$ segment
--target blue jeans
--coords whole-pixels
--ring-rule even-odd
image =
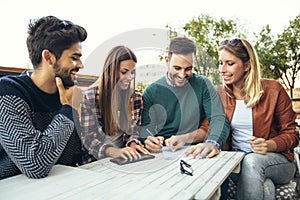
[[[280,185],[287,184],[294,176],[296,171],[296,167],[294,162],[289,161],[286,157],[279,153],[267,153],[266,155],[262,155],[254,153],[246,154],[241,164],[241,170],[240,174],[234,174],[230,175],[233,181],[237,184],[237,188],[236,199],[247,200],[259,200],[266,199],[268,200],[275,199],[275,185]],[[228,187],[223,185],[222,185],[222,190]],[[223,184],[227,184],[226,180]]]

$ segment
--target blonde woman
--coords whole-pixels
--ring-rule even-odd
[[[121,157],[132,160],[140,157],[140,152],[147,154],[149,153],[140,143],[137,138],[139,137],[137,129],[140,125],[143,106],[142,98],[140,93],[135,91],[132,83],[134,79],[137,59],[134,53],[128,48],[124,46],[116,46],[110,50],[105,61],[102,74],[99,79],[99,84],[91,87],[84,92],[84,99],[81,108],[81,119],[82,133],[81,138],[85,147],[88,149],[89,153],[97,159],[100,159],[104,157],[113,157],[111,158]]]
[[[229,138],[223,147],[224,150],[233,150],[247,152],[242,162],[242,166],[240,174],[236,177],[230,176],[237,184],[237,190],[236,199],[275,199],[275,185],[280,185],[288,183],[294,176],[296,168],[293,159],[293,148],[297,146],[299,142],[299,138],[295,123],[296,115],[292,108],[292,104],[288,95],[280,83],[274,80],[262,79],[260,73],[260,66],[254,47],[246,40],[242,39],[224,40],[219,47],[219,70],[223,79],[223,85],[218,88],[219,95],[220,95],[225,112],[231,127]]]

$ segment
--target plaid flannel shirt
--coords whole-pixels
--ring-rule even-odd
[[[100,122],[101,120],[101,112],[98,105],[99,97],[99,87],[100,86],[96,85],[84,91],[83,103],[82,101],[81,106],[81,125],[82,129],[81,133],[81,137],[83,144],[88,151],[92,155],[97,159],[105,157],[105,151],[107,147],[113,146],[114,145],[105,143],[105,134]],[[143,102],[141,93],[137,91],[130,97],[134,99],[134,119],[132,123],[132,127],[141,126],[141,116],[143,108]],[[134,140],[138,145],[140,142],[138,139],[139,135],[138,133],[134,135],[129,135],[128,133],[124,133],[123,142],[127,146]]]

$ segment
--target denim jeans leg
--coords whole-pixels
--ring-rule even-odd
[[[264,198],[264,187],[265,181],[268,177],[275,184],[285,184],[289,182],[294,176],[296,168],[294,163],[290,161],[284,156],[278,153],[268,153],[265,155],[252,153],[245,155],[241,165],[241,171],[237,185],[237,190],[236,199],[247,200],[260,200]]]
[[[264,198],[262,199],[267,200],[275,200],[275,195],[276,197],[275,191],[275,189],[276,191],[275,186],[273,182],[270,178],[267,178],[264,183]]]
[[[221,195],[220,200],[227,200],[228,196],[228,190],[229,178],[226,178],[226,179],[221,186]]]

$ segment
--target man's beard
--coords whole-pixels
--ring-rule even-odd
[[[59,68],[61,68],[59,64],[57,62],[54,66],[54,72],[56,77],[60,77],[62,81],[65,88],[71,87],[75,85],[75,81],[72,80],[70,73],[68,70],[63,70]]]
[[[72,81],[71,77],[60,77],[62,81],[65,88],[71,87],[75,85],[75,83],[76,82]]]
[[[184,85],[188,82],[188,81],[190,77],[191,76],[186,76],[183,78],[182,78],[177,74],[175,74],[168,72],[169,79],[172,84],[177,86],[176,82],[177,83],[176,79],[177,80],[181,80],[179,81],[183,80],[184,82],[183,86]]]

